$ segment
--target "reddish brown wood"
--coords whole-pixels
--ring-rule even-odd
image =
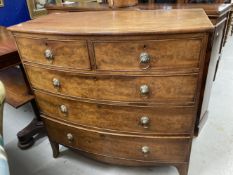
[[[40,64],[50,65],[53,66],[69,68],[82,69],[90,69],[90,64],[88,60],[89,59],[86,40],[85,42],[84,40],[76,41],[69,40],[63,41],[57,41],[45,39],[41,40],[40,39],[18,38],[17,41],[18,47],[21,54],[23,60]],[[51,52],[52,56],[52,58],[46,58],[45,54],[46,50]]]
[[[11,66],[14,65],[20,64],[20,60],[19,57],[15,43],[14,39],[11,33],[4,28],[5,27],[0,26],[0,70],[6,69]]]
[[[53,157],[56,158],[59,156],[59,144],[51,140],[49,140],[51,145],[51,147],[53,151]]]
[[[124,71],[136,71],[145,70],[145,71],[170,69],[187,68],[199,68],[199,57],[201,49],[202,42],[201,38],[179,39],[172,39],[160,40],[150,40],[146,41],[138,40],[140,41],[135,40],[134,42],[130,41],[122,41],[114,42],[108,41],[98,42],[94,42],[94,50],[97,68],[99,70]],[[147,64],[140,64],[140,54],[144,52],[148,53],[151,61]],[[186,47],[186,50],[182,49]]]
[[[12,35],[9,31],[7,31],[5,27],[0,26],[0,56],[9,54],[10,53],[17,51],[14,39]]]
[[[34,96],[30,94],[29,90],[26,84],[25,83],[24,77],[21,70],[20,71],[20,67],[16,68],[15,65],[19,65],[21,63],[17,50],[15,43],[14,38],[10,32],[6,30],[6,28],[0,26],[0,79],[4,84],[6,87],[6,102],[17,108],[18,107],[30,101],[34,98]]]
[[[188,137],[166,137],[144,136],[138,136],[126,134],[124,135],[114,134],[102,132],[98,132],[79,127],[75,127],[72,125],[66,125],[55,120],[48,119],[44,119],[45,124],[46,124],[49,137],[55,142],[64,145],[81,150],[82,151],[93,154],[99,154],[105,156],[116,158],[129,159],[144,161],[156,162],[186,162],[188,158],[188,154],[190,138]],[[142,151],[143,145],[149,147],[149,152],[144,154]],[[68,135],[72,136],[71,140]]]
[[[180,175],[187,175],[188,173],[188,164],[186,163],[182,164],[180,164],[176,165],[176,167]]]
[[[181,75],[163,76],[159,75],[147,76],[127,76],[120,74],[118,76],[100,75],[92,74],[94,75],[88,75],[78,74],[74,72],[67,72],[57,71],[26,65],[25,67],[30,81],[33,88],[48,91],[48,92],[80,98],[97,100],[102,101],[106,100],[111,101],[119,101],[133,103],[171,103],[184,104],[188,103],[191,104],[195,102],[195,98],[197,91],[198,74],[186,75],[188,74]],[[147,85],[149,88],[149,92],[146,94],[141,94],[140,89],[142,85]],[[55,79],[60,82],[60,87],[54,86],[53,81]]]
[[[204,126],[204,122],[205,122],[208,115],[208,103],[210,96],[210,91],[213,83],[212,78],[216,77],[217,73],[218,64],[220,61],[221,56],[222,48],[225,43],[227,39],[227,31],[229,31],[231,15],[230,13],[232,4],[215,3],[207,4],[188,4],[183,1],[176,4],[165,4],[151,3],[145,4],[145,3],[129,8],[124,8],[124,10],[161,10],[168,9],[166,10],[175,9],[185,9],[202,8],[206,13],[213,24],[216,28],[216,32],[219,36],[216,38],[215,34],[210,37],[209,42],[209,48],[206,54],[206,61],[204,74],[204,78],[202,83],[201,94],[201,99],[199,105],[198,113],[197,118],[195,130],[196,135],[198,135],[200,129]],[[59,3],[55,5],[47,5],[46,7],[49,13],[60,12],[90,11],[101,11],[111,10],[106,4],[90,3],[79,4],[75,3],[70,5],[60,4]],[[130,68],[132,69],[141,68],[137,65],[136,67],[134,64],[136,62],[129,64],[135,66]],[[120,64],[118,69],[124,68],[124,65],[127,66],[127,64]],[[136,51],[128,53],[133,55]],[[112,65],[108,64],[109,68],[110,70]],[[213,70],[216,66],[215,72],[213,75]],[[101,68],[101,65],[98,65],[98,68]],[[188,48],[187,51],[191,51]],[[118,52],[119,55],[122,52]],[[139,57],[137,55],[133,57]],[[114,64],[114,67],[118,66]],[[118,10],[123,10],[119,8]],[[118,63],[120,61],[117,59]],[[216,59],[218,60],[216,63]]]
[[[127,7],[137,5],[138,4],[138,0],[108,0],[108,3],[111,8],[123,7]]]
[[[157,14],[152,11],[107,11],[75,13],[69,14],[71,13],[53,14],[49,15],[29,21],[26,23],[21,24],[8,28],[12,31],[19,33],[32,33],[66,35],[120,35],[126,35],[167,34],[169,31],[169,34],[176,33],[203,32],[203,31],[207,32],[212,31],[213,27],[211,23],[203,10],[199,9],[179,10],[175,10],[169,11],[159,11]],[[114,24],[114,27],[113,27],[109,24]],[[194,26],[194,18],[196,22]],[[41,24],[39,28],[37,24]],[[69,27],[71,23],[73,27]],[[74,19],[80,19],[78,20],[72,20]],[[192,16],[192,19],[189,17]],[[182,26],[186,26],[185,28]]]
[[[13,107],[17,108],[21,106],[26,103],[31,102],[34,111],[38,118],[33,120],[27,127],[22,130],[17,134],[19,142],[18,141],[18,146],[24,149],[30,147],[34,142],[33,136],[43,131],[43,125],[41,121],[39,121],[40,117],[38,113],[38,109],[34,101],[34,96],[31,92],[27,79],[22,68],[21,62],[17,51],[14,39],[11,33],[4,28],[0,26],[0,80],[5,84],[6,88],[6,102],[13,106]]]
[[[25,80],[20,69],[21,68],[12,67],[0,72],[0,79],[4,84],[7,88],[6,89],[6,99],[7,103],[11,105],[16,108],[20,107],[21,106],[26,103],[30,102],[33,98],[34,100],[34,95],[33,95],[28,92],[28,88],[25,83]]]
[[[57,13],[19,25],[10,28],[13,32],[16,40],[29,41],[36,44],[35,51],[29,54],[28,48],[21,42],[20,53],[28,77],[36,95],[36,99],[45,123],[55,158],[59,155],[59,143],[81,151],[89,156],[108,163],[139,166],[156,165],[172,165],[177,167],[181,175],[187,175],[191,145],[198,108],[201,98],[202,82],[206,75],[204,71],[206,67],[206,52],[209,34],[213,27],[203,10],[170,10],[172,11],[144,12],[127,11],[75,13],[59,14],[61,19],[57,22]],[[33,40],[37,39],[39,43],[46,38],[49,42],[53,40],[55,46],[59,45],[68,56],[58,55],[67,60],[72,54],[72,60],[79,61],[80,57],[73,49],[69,50],[76,54],[67,53],[65,44],[69,41],[76,43],[84,40],[87,44],[88,56],[85,61],[89,63],[91,69],[67,66],[66,62],[52,65],[45,62],[38,62],[38,60],[31,57],[43,54],[43,49]],[[154,57],[158,56],[157,62],[152,60],[150,69],[142,70],[138,63],[138,55],[142,49]],[[139,117],[144,114],[150,117],[151,126],[143,128]],[[143,94],[140,90],[142,85],[148,85],[149,91]],[[90,22],[86,23],[85,16],[96,22]],[[80,22],[70,21],[71,17]],[[157,46],[161,52],[155,52]],[[184,51],[187,45],[189,52]],[[173,48],[170,44],[169,41],[173,43]],[[131,54],[136,51],[137,55]],[[50,23],[46,22],[50,18]]]
[[[150,10],[171,9],[187,9],[200,8],[204,9],[207,15],[211,18],[218,18],[218,17],[223,15],[226,13],[228,13],[231,8],[231,4],[217,3],[211,3],[202,4],[204,3],[184,4],[178,4],[180,3],[174,4],[153,3],[141,3],[143,4],[139,4],[136,6],[128,8],[120,8],[116,10]],[[88,3],[83,3],[63,4],[59,3],[55,4],[48,4],[45,6],[48,11],[48,13],[61,12],[70,12],[91,11],[100,11],[113,10],[105,3],[101,4],[94,2],[90,2]]]
[[[167,135],[180,135],[178,134],[189,135],[192,131],[192,127],[193,119],[195,115],[195,111],[194,107],[181,106],[179,107],[167,107],[167,105],[157,105],[157,107],[150,107],[128,106],[119,106],[107,104],[100,104],[88,102],[79,101],[73,98],[68,99],[60,96],[44,93],[39,91],[35,91],[36,98],[40,109],[43,114],[54,118],[72,123],[76,125],[87,127],[93,127],[99,129],[103,129],[107,131],[122,132],[128,132],[140,134]],[[141,125],[141,119],[144,115],[149,118],[149,123],[145,125]],[[66,108],[67,112],[62,112],[61,109],[62,106]]]

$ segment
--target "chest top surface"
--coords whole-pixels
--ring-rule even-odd
[[[88,12],[60,13],[56,13],[41,17],[37,19],[23,23],[19,24],[9,28],[11,31],[18,32],[30,33],[51,34],[74,35],[114,35],[137,34],[153,34],[176,33],[202,32],[206,32],[212,30],[213,26],[205,13],[203,9],[196,9],[182,10],[176,9],[174,10],[159,10],[153,11],[149,10],[145,11],[110,11]]]

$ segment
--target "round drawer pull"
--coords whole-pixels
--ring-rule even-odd
[[[53,54],[51,50],[50,49],[46,49],[44,53],[45,58],[50,61],[53,60]]]
[[[140,88],[140,93],[143,95],[148,95],[149,93],[149,86],[147,85],[141,85]]]
[[[68,112],[68,108],[64,105],[61,105],[60,107],[60,111],[65,114],[69,113]]]
[[[58,80],[60,79],[55,78],[54,77],[52,81],[54,86],[54,87],[59,88],[61,85],[60,81]]]
[[[150,57],[148,53],[144,52],[140,54],[140,61],[141,69],[145,69],[144,70],[149,68],[150,66]]]
[[[68,141],[71,142],[75,139],[74,138],[72,134],[70,133],[68,133],[67,136]]]
[[[151,151],[150,150],[148,146],[143,146],[142,149],[141,149],[143,154],[147,154]]]
[[[148,53],[144,52],[143,51],[140,55],[140,63],[145,64],[150,62],[150,57]]]
[[[150,121],[149,117],[145,116],[142,116],[140,120],[141,125],[145,128],[148,128]]]

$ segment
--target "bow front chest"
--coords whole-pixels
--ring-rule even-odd
[[[14,26],[10,28],[15,37],[21,58],[23,64],[43,119],[55,158],[59,153],[59,144],[74,148],[88,156],[101,161],[114,164],[137,166],[166,165],[176,166],[181,175],[187,175],[191,146],[199,99],[208,39],[213,27],[203,10],[199,9],[191,10],[141,11],[116,11],[69,13],[56,13]]]

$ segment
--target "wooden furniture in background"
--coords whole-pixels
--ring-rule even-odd
[[[20,107],[26,103],[30,102],[34,110],[35,114],[37,114],[37,118],[32,121],[29,126],[22,130],[17,134],[19,142],[19,148],[25,149],[31,146],[34,142],[33,136],[43,131],[43,124],[39,118],[40,118],[37,107],[34,100],[34,95],[31,93],[25,73],[21,63],[15,43],[15,41],[11,33],[7,31],[5,27],[0,27],[0,79],[6,87],[6,102],[16,108]]]
[[[21,63],[17,50],[14,39],[10,32],[7,31],[4,27],[0,27],[0,68],[1,72],[0,77],[1,81],[5,84],[7,92],[6,101],[11,105],[16,108],[17,108],[28,102],[30,102],[33,98],[34,100],[34,96],[30,94],[22,74],[20,68],[17,68],[16,65],[20,65]]]
[[[204,72],[206,78],[203,79],[203,83],[201,93],[201,98],[197,115],[197,119],[195,127],[195,135],[197,136],[199,133],[201,128],[203,128],[208,116],[208,103],[210,98],[210,94],[212,85],[217,73],[217,70],[221,56],[223,44],[226,39],[227,33],[227,25],[229,20],[229,16],[232,4],[140,4],[133,7],[121,9],[123,8],[117,9],[119,10],[161,10],[184,9],[190,9],[203,8],[214,26],[216,27],[213,33],[210,37],[208,45],[209,49],[207,50],[206,57],[206,68]],[[70,12],[93,11],[107,11],[112,10],[107,4],[89,3],[85,3],[79,4],[75,3],[70,5],[61,4],[57,4],[53,5],[49,4],[46,7],[49,13],[60,12],[58,13],[66,12]],[[211,65],[210,70],[208,65]]]
[[[171,165],[176,166],[181,175],[187,175],[190,154],[195,122],[201,95],[202,82],[205,77],[204,70],[209,66],[205,64],[209,34],[214,29],[212,24],[202,9],[185,10],[155,11],[109,11],[81,13],[67,13],[53,14],[9,28],[14,34],[26,72],[33,90],[43,118],[55,158],[59,153],[59,144],[74,148],[79,150],[88,156],[104,162],[123,165],[141,166],[158,165]]]
[[[213,3],[229,3],[232,1],[228,0],[139,0],[139,2],[150,3],[150,4],[155,3],[179,3],[177,4],[184,3],[201,3],[205,4],[204,3],[208,4]]]
[[[133,6],[138,4],[138,0],[108,0],[108,3],[111,8],[126,7],[128,7]]]

